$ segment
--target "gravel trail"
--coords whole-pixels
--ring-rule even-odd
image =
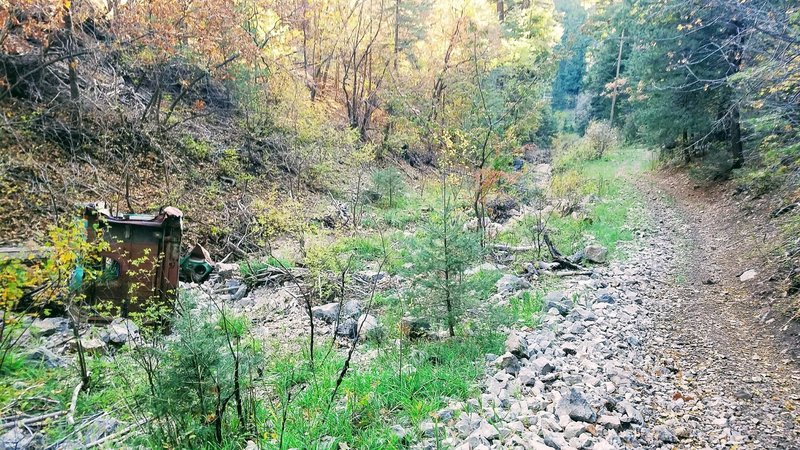
[[[597,269],[593,276],[568,278],[562,292],[550,293],[545,300],[546,313],[541,328],[509,330],[505,355],[486,355],[487,376],[480,397],[464,403],[453,403],[419,428],[428,439],[419,447],[470,449],[605,449],[628,448],[667,449],[800,449],[797,405],[800,401],[800,373],[793,355],[796,343],[786,338],[785,319],[769,296],[766,270],[752,263],[759,260],[757,236],[760,231],[735,214],[730,204],[717,207],[702,195],[694,195],[686,180],[649,175],[636,184],[645,201],[637,212],[648,225],[636,231],[637,239],[626,246],[627,258]],[[757,275],[746,281],[752,268]]]

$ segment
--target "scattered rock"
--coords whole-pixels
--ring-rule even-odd
[[[424,338],[428,337],[431,327],[429,321],[423,318],[411,317],[405,317],[401,319],[400,326],[400,330],[402,335],[411,340]]]
[[[65,367],[68,365],[68,361],[45,347],[39,347],[26,354],[26,360],[36,363],[41,363],[48,368],[54,368]]]
[[[563,397],[557,406],[556,411],[558,415],[565,415],[573,420],[592,423],[596,422],[597,415],[584,397],[582,393],[575,389],[570,389],[569,393]]]
[[[597,419],[597,424],[609,429],[618,430],[621,428],[621,423],[620,419],[616,416],[612,415],[602,415]]]
[[[739,277],[740,281],[745,282],[751,281],[755,279],[757,277],[758,273],[757,271],[753,269],[749,269],[741,274]]]
[[[241,276],[240,266],[235,263],[215,263],[215,270],[218,275],[224,279],[237,277]]]
[[[357,272],[352,277],[365,283],[370,284],[374,284],[379,282],[384,279],[388,276],[386,272],[380,272],[372,270],[366,270]]]
[[[107,327],[108,339],[110,343],[120,345],[124,344],[139,337],[139,327],[132,321],[125,318],[115,318]]]
[[[522,358],[527,357],[528,348],[527,344],[523,338],[516,332],[511,332],[508,336],[505,342],[505,347],[507,352],[512,354],[518,358]]]
[[[357,326],[356,319],[348,318],[341,322],[340,322],[336,329],[336,335],[347,338],[351,339],[355,339],[357,332]]]
[[[660,425],[653,428],[653,430],[659,440],[664,443],[669,444],[674,444],[678,443],[678,440],[674,433],[665,426]]]
[[[479,427],[471,435],[482,438],[490,442],[498,438],[500,434],[496,428],[485,420],[481,420]]]
[[[357,300],[349,300],[343,304],[341,309],[340,318],[353,318],[357,317],[362,314],[363,307],[362,303]]]
[[[88,339],[81,339],[81,344],[85,353],[88,355],[97,355],[105,353],[107,347],[105,342],[100,339],[94,338],[90,338]],[[73,353],[78,351],[78,343],[73,339],[70,343],[70,349]]]
[[[598,303],[601,303],[614,304],[616,301],[613,296],[607,293],[603,293],[597,297],[595,301]]]
[[[524,289],[530,288],[530,283],[523,279],[514,275],[508,274],[504,274],[501,279],[497,281],[496,286],[498,293],[503,294],[507,294],[515,292],[519,290]]]
[[[382,337],[382,329],[377,318],[375,316],[368,314],[362,314],[357,321],[360,332],[360,336],[367,339],[378,340]]]
[[[510,353],[505,353],[497,358],[494,362],[498,368],[504,370],[510,374],[514,375],[519,373],[520,369],[519,361],[517,357]]]
[[[644,419],[641,413],[628,401],[623,401],[625,402],[621,402],[617,405],[617,409],[625,414],[622,419],[622,423],[631,423],[640,425],[644,424]]]
[[[539,375],[546,375],[551,373],[555,371],[555,367],[553,363],[548,359],[544,357],[540,357],[532,361],[531,365],[536,373]]]
[[[544,299],[544,309],[547,310],[554,308],[563,316],[565,316],[569,313],[572,308],[572,303],[563,292],[559,291],[554,291],[547,294]]]
[[[313,307],[311,311],[314,318],[320,319],[330,324],[335,322],[339,316],[339,312],[340,306],[338,302],[332,302],[324,305]]]
[[[607,262],[608,254],[608,249],[605,247],[598,244],[589,244],[584,250],[585,258],[590,262],[599,264],[603,264]]]
[[[228,279],[225,283],[228,295],[231,301],[235,302],[241,300],[247,293],[248,287],[242,280],[238,279]]]
[[[41,336],[50,336],[56,333],[64,332],[69,329],[69,319],[58,317],[50,317],[52,318],[36,319],[31,323],[31,331],[34,335]]]
[[[90,443],[109,435],[116,431],[120,425],[120,422],[112,417],[105,417],[101,416],[93,421],[84,429],[83,434],[84,443]]]
[[[44,448],[45,439],[43,435],[39,433],[34,433],[26,429],[18,427],[14,427],[0,436],[0,449],[15,450],[23,450]]]

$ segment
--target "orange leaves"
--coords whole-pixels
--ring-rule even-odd
[[[233,0],[222,0],[211,2],[189,2],[181,0],[163,0],[156,2],[130,1],[118,7],[112,23],[114,32],[128,40],[149,48],[153,62],[165,61],[177,55],[192,59],[196,63],[210,69],[222,63],[232,55],[238,53],[248,57],[253,55],[252,40],[242,26],[247,21]]]

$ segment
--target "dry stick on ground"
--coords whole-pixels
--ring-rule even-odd
[[[271,243],[268,240],[268,254],[289,276],[291,281],[298,289],[305,302],[306,312],[309,318],[310,335],[309,348],[309,355],[312,372],[314,371],[314,336],[315,328],[312,311],[312,302],[311,295],[308,290],[303,288],[298,279],[285,265],[282,261],[274,256]]]
[[[74,417],[75,411],[76,409],[78,396],[84,384],[82,380],[75,388],[73,392],[70,405],[69,412],[67,416],[67,421],[70,425],[74,425],[75,422]]]
[[[560,253],[552,242],[549,236],[546,232],[542,232],[542,238],[548,248],[549,251],[553,260],[568,268],[569,268],[579,271],[591,272],[581,265],[571,262]],[[538,249],[534,246],[511,246],[503,244],[493,244],[492,248],[503,251],[510,252],[521,252],[532,251]]]
[[[134,429],[140,426],[147,422],[146,418],[132,424],[116,433],[109,435],[94,441],[87,444],[84,448],[88,449],[96,447],[106,443],[112,442],[122,438],[129,434]]]
[[[356,335],[348,352],[347,357],[337,378],[334,389],[331,396],[328,408],[332,405],[341,384],[349,368],[353,355],[358,344],[363,326],[366,320],[356,322]],[[381,240],[384,252],[384,256],[378,268],[377,273],[379,275],[374,278],[369,301],[365,310],[367,316],[371,310],[372,305],[377,288],[379,276],[388,260],[388,255],[384,238],[381,234]]]
[[[17,426],[24,425],[22,426],[36,424],[44,421],[48,419],[59,417],[68,413],[65,411],[58,411],[55,412],[33,417],[18,421],[14,422],[9,422],[0,424],[0,430],[4,430],[9,428],[13,428]]]
[[[544,241],[547,246],[553,260],[560,263],[566,267],[574,269],[583,271],[588,269],[581,266],[570,261],[566,258],[560,253],[552,242],[547,232],[543,230],[542,237]]]

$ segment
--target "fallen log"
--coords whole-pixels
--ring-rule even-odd
[[[13,421],[7,422],[0,424],[0,430],[2,430],[15,427],[15,426],[32,425],[42,422],[49,419],[59,417],[67,414],[67,411],[57,411],[59,412],[54,412],[17,421]],[[0,419],[0,421],[4,421],[6,419]]]
[[[543,240],[547,246],[553,260],[560,263],[564,266],[570,268],[581,271],[586,271],[586,268],[578,264],[574,263],[563,256],[558,250],[552,242],[547,232],[542,233]]]
[[[552,276],[553,275],[557,277],[565,277],[585,275],[592,275],[594,272],[590,270],[574,270],[572,271],[566,271],[552,272]]]
[[[537,250],[537,248],[533,246],[513,246],[502,244],[492,244],[491,247],[497,250],[508,252],[523,252]]]

